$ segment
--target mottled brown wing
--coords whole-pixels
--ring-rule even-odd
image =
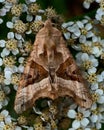
[[[39,90],[40,88],[39,84],[38,82],[42,81],[44,79],[48,76],[48,72],[44,69],[45,68],[33,61],[33,59],[35,57],[30,57],[29,60],[28,60],[25,68],[21,78],[19,84],[15,100],[15,105],[14,109],[15,109],[17,113],[21,113],[29,108],[33,106],[34,102],[33,101],[35,91],[37,91],[37,95],[38,94],[37,87],[37,85]],[[30,86],[34,86],[34,87],[32,90]],[[39,91],[39,92],[41,96],[41,91]],[[36,82],[36,86],[34,85]],[[42,90],[44,88],[43,86]]]
[[[44,26],[38,33],[33,47],[33,51],[32,51],[28,61],[24,70],[24,72],[21,78],[18,89],[15,101],[15,109],[17,113],[21,113],[31,107],[32,107],[36,100],[40,98],[41,97],[47,97],[52,99],[56,99],[60,96],[67,96],[67,95],[73,98],[79,105],[83,107],[88,108],[91,106],[92,102],[90,94],[87,88],[83,78],[80,73],[76,64],[72,56],[67,48],[64,40],[61,33],[58,29],[53,27],[51,21],[47,19]]]
[[[73,58],[69,52],[69,58],[65,59],[67,60],[61,64],[56,73],[57,77],[58,77],[57,82],[57,83],[59,86],[59,96],[65,96],[67,95],[73,98],[76,102],[78,104],[82,107],[88,108],[91,107],[92,101],[90,93],[88,90],[88,88],[86,86],[85,80],[83,78]]]

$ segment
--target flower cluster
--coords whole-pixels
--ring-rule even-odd
[[[49,130],[53,129],[55,130],[62,129],[67,130],[65,129],[72,130],[100,130],[104,121],[104,69],[103,71],[104,65],[104,41],[103,37],[98,27],[100,25],[102,28],[104,25],[104,0],[85,0],[83,4],[86,9],[90,8],[90,6],[93,2],[97,3],[99,7],[95,14],[95,19],[92,19],[86,15],[82,20],[70,21],[66,23],[62,23],[58,20],[59,16],[57,14],[54,9],[50,8],[44,10],[37,4],[36,0],[24,0],[24,3],[17,0],[0,0],[0,4],[3,6],[0,6],[0,26],[3,25],[6,27],[5,32],[6,37],[0,37],[0,130],[20,130],[24,129],[31,130]],[[56,26],[57,22],[61,24],[60,27],[68,45],[74,50],[75,54],[76,63],[81,69],[82,74],[88,83],[88,88],[91,94],[93,103],[90,109],[87,110],[79,107],[67,98],[60,100],[62,101],[54,101],[50,103],[50,100],[46,101],[46,100],[41,101],[41,111],[37,108],[32,108],[32,113],[27,116],[28,114],[21,115],[17,117],[16,113],[14,112],[12,108],[15,91],[17,91],[19,80],[23,72],[26,61],[27,58],[32,49],[32,44],[34,39],[30,39],[42,28],[44,22],[47,18],[51,18],[55,23]],[[9,18],[5,23],[5,16]],[[58,107],[56,102],[58,102],[59,106]],[[69,107],[64,108],[65,105]]]

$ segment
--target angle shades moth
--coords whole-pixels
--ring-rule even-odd
[[[65,41],[62,36],[61,31],[51,25],[53,24],[49,18],[44,24],[44,27],[37,33],[33,48],[33,49],[30,55],[23,73],[20,80],[19,85],[16,96],[14,108],[17,113],[21,113],[26,110],[33,106],[36,100],[40,98],[44,98],[47,97],[54,100],[55,99],[59,97],[68,96],[73,98],[76,103],[82,107],[88,108],[90,107],[92,103],[91,96],[89,92],[83,77],[82,77],[80,72],[69,50],[66,46]]]

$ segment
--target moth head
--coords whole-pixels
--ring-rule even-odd
[[[50,19],[49,19],[44,23],[44,27],[48,28],[52,27],[52,23]]]

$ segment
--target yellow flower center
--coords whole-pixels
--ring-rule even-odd
[[[19,77],[21,77],[15,74],[11,76],[13,77],[12,78],[11,83],[15,85],[18,85],[19,81]]]
[[[71,45],[75,44],[75,39],[70,38],[69,40],[68,38],[68,44]]]
[[[101,21],[101,24],[104,25],[104,15],[103,15],[100,21]]]
[[[98,130],[95,128],[91,128],[91,130]]]
[[[29,12],[33,15],[37,15],[36,14],[40,8],[41,7],[37,4],[35,3],[31,3],[33,4],[30,4],[28,8]]]
[[[4,79],[4,78],[3,74],[0,74],[0,83],[3,83]]]
[[[81,31],[82,34],[85,35],[87,34],[87,30],[84,28],[82,28]]]
[[[83,67],[86,69],[88,69],[92,67],[92,62],[88,60],[87,60],[83,62]]]
[[[32,42],[27,42],[24,44],[24,48],[25,52],[29,53],[32,49],[33,47],[31,43]]]
[[[4,130],[15,130],[15,126],[11,123],[12,124],[6,124],[3,129]]]
[[[48,110],[44,110],[43,112],[42,110],[42,113],[40,117],[40,118],[46,120],[44,121],[49,121],[49,116],[50,118],[49,113],[49,111]]]
[[[104,9],[104,0],[101,0],[100,5],[100,9],[101,7],[103,11]]]
[[[92,96],[92,98],[93,102],[97,102],[99,98],[99,95],[97,93],[93,93]]]
[[[27,124],[27,120],[26,117],[22,116],[21,115],[18,119],[18,123],[21,125],[26,125]]]
[[[81,121],[83,118],[83,114],[79,112],[78,112],[76,116],[76,120],[77,120]]]
[[[3,121],[4,121],[4,117],[1,113],[0,115],[0,122]]]
[[[17,16],[17,17],[21,15],[22,11],[22,5],[20,4],[16,5],[18,4],[13,5],[13,7],[11,9],[11,13],[16,16]]]
[[[2,102],[6,97],[5,93],[3,92],[5,91],[0,90],[0,102]]]
[[[100,85],[99,83],[99,89],[103,90],[104,93],[104,86],[102,82]]]
[[[102,46],[99,42],[95,42],[92,44],[94,47],[98,47],[100,50],[102,47]]]
[[[92,49],[91,48],[90,46],[82,44],[81,47],[82,51],[87,53],[90,54]]]
[[[52,129],[57,129],[57,125],[55,121],[52,119],[51,118],[51,123],[50,121]]]
[[[101,59],[103,59],[104,61],[104,53],[101,54]]]
[[[97,108],[94,110],[92,110],[92,114],[98,115],[99,113],[99,109]]]
[[[97,77],[95,73],[93,73],[87,76],[87,80],[91,83],[95,83],[97,81]]]
[[[54,17],[58,16],[57,15],[54,9],[50,8],[47,8],[45,14],[48,18]]]
[[[41,29],[43,24],[42,21],[37,21],[33,22],[30,26],[30,27],[33,32],[37,32]]]
[[[14,28],[19,34],[20,32],[20,34],[25,32],[27,29],[27,25],[20,20],[19,20],[14,24]]]
[[[11,56],[3,58],[3,62],[5,66],[7,66],[12,67],[15,63],[15,59]]]
[[[45,130],[45,128],[44,128],[42,123],[40,122],[36,123],[34,126],[35,130]]]
[[[55,105],[51,105],[49,109],[50,112],[54,115],[56,115],[58,113],[57,106]]]
[[[6,48],[10,50],[15,50],[17,47],[17,40],[13,39],[11,39],[7,41],[6,44]]]

